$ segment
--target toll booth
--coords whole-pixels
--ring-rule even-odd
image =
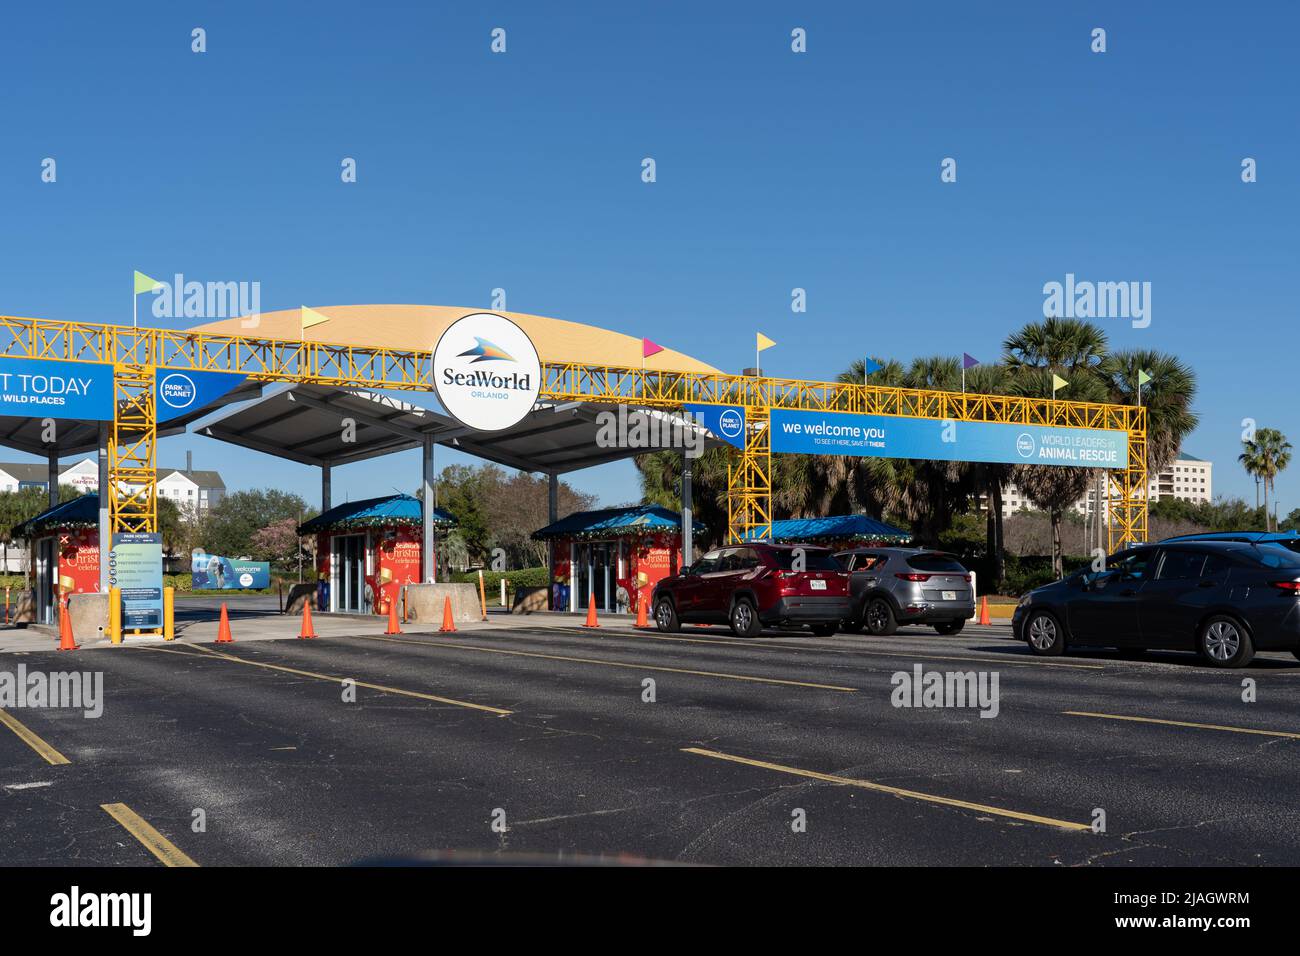
[[[402,586],[421,582],[423,508],[419,498],[401,494],[346,503],[332,508],[297,528],[300,535],[317,535],[317,608],[325,612],[387,615],[390,607],[400,600]],[[441,534],[455,527],[455,517],[443,509],[434,509],[434,528]]]
[[[804,543],[827,547],[836,550],[867,546],[907,545],[913,540],[910,532],[863,514],[852,514],[801,519],[785,519],[772,522],[770,539],[776,543]]]
[[[682,565],[681,517],[678,513],[655,504],[577,512],[534,532],[533,539],[550,541],[551,608],[583,614],[592,601],[598,611],[621,613],[635,612],[639,595],[648,598],[657,581],[677,573]],[[696,541],[706,528],[698,522],[692,522]]]
[[[88,494],[48,509],[12,529],[12,536],[27,540],[29,549],[28,584],[34,622],[42,624],[56,624],[58,601],[65,594],[99,592],[100,549],[98,524],[99,502],[97,494]]]

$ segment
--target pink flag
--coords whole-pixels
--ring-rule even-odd
[[[664,351],[664,347],[657,344],[646,338],[642,338],[642,342],[643,358],[647,358],[660,352]]]

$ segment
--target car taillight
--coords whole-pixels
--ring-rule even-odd
[[[1300,579],[1296,580],[1279,580],[1268,582],[1274,587],[1286,593],[1300,595]]]
[[[932,575],[924,573],[917,573],[913,572],[909,573],[898,572],[895,577],[912,582],[924,582],[929,580]]]
[[[971,580],[971,575],[966,573],[963,577],[964,582],[969,583]]]

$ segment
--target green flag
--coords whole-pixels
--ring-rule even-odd
[[[1137,378],[1139,387],[1146,384],[1151,381],[1151,376],[1144,370],[1139,370]]]
[[[137,295],[147,292],[151,292],[162,284],[161,283],[138,271],[134,271],[134,293]]]

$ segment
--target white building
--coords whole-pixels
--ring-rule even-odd
[[[1165,470],[1149,478],[1148,490],[1149,500],[1154,502],[1164,498],[1172,498],[1197,503],[1207,503],[1213,501],[1212,480],[1212,462],[1189,455],[1183,454]],[[1012,482],[1003,488],[1003,516],[1008,516],[1022,510],[1039,510]],[[1073,509],[1080,514],[1092,514],[1096,508],[1097,489],[1093,488],[1073,504]],[[980,510],[987,510],[986,496],[980,495]],[[1102,514],[1108,513],[1103,491]]]
[[[220,473],[215,471],[187,469],[158,469],[158,496],[173,500],[185,517],[195,517],[221,501],[225,494],[225,485]],[[43,463],[14,463],[0,462],[0,492],[31,488],[47,489],[48,466]],[[82,493],[98,492],[98,468],[96,459],[88,457],[60,469],[59,484],[72,486]]]

